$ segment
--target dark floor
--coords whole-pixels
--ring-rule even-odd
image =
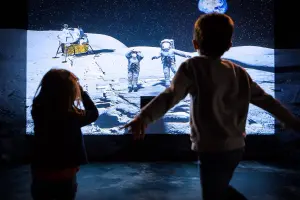
[[[120,164],[92,164],[82,167],[78,175],[79,189],[76,200],[176,200],[201,200],[201,193],[199,180],[198,165],[195,163],[124,163]],[[232,181],[232,185],[245,195],[250,200],[295,200],[300,199],[300,173],[296,170],[282,168],[254,162],[243,162],[238,168]],[[10,169],[2,169],[0,172],[0,200],[31,200],[29,191],[30,183],[29,166],[23,166]]]

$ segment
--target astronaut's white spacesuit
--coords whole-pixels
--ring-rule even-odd
[[[170,69],[175,75],[176,71],[176,62],[175,55],[177,55],[183,57],[190,58],[191,56],[184,53],[175,49],[174,46],[174,40],[172,39],[166,39],[162,40],[160,45],[161,47],[161,51],[159,56],[155,56],[151,58],[153,59],[151,60],[161,58],[165,80],[166,87],[170,85]]]
[[[74,41],[74,38],[72,34],[70,29],[69,29],[67,24],[65,24],[60,34],[57,36],[60,42],[60,43],[64,44],[71,43]]]
[[[125,55],[128,60],[128,88],[130,93],[132,90],[137,91],[138,89],[138,81],[140,69],[140,62],[144,57],[142,53],[140,51],[130,50],[130,51],[125,54],[127,55]]]

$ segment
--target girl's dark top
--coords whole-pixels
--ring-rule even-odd
[[[43,107],[44,106],[38,104],[33,107],[32,112],[32,116],[34,123],[34,133],[33,152],[32,167],[33,169],[58,170],[69,168],[75,168],[81,165],[88,163],[86,153],[85,147],[81,130],[81,127],[85,126],[97,120],[98,116],[98,112],[97,108],[92,101],[87,92],[82,92],[82,100],[85,110],[85,114],[81,115],[75,112],[70,112],[63,114],[51,114],[52,112],[47,113]]]

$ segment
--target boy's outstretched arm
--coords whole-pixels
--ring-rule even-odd
[[[250,103],[251,103],[259,107],[273,115],[281,122],[285,124],[286,126],[295,130],[296,131],[300,131],[300,120],[277,100],[271,96],[272,95],[266,93],[257,83],[253,81],[249,75],[248,76],[249,80],[251,89],[251,96]]]
[[[184,99],[189,92],[190,88],[192,84],[192,78],[189,71],[188,70],[187,66],[187,62],[183,62],[185,63],[182,63],[175,75],[169,88],[168,88],[163,92],[160,94],[144,107],[138,117],[140,117],[146,125],[150,123],[155,121],[160,118],[170,109],[175,105],[181,100]]]

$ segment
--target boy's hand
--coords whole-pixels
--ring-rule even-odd
[[[146,126],[142,119],[143,118],[137,117],[130,122],[124,126],[119,129],[122,129],[129,128],[129,133],[130,131],[133,135],[135,141],[136,140],[144,139],[145,135],[145,132]]]
[[[154,56],[153,55],[152,60],[157,59],[157,56]]]

